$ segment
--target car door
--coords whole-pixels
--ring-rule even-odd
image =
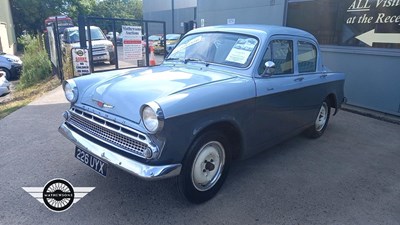
[[[298,96],[300,99],[294,103],[296,113],[295,116],[299,122],[299,126],[304,127],[308,126],[313,123],[315,119],[323,100],[326,96],[326,75],[318,70],[318,61],[319,57],[316,43],[311,40],[303,38],[299,38],[295,43],[296,66],[295,73],[298,78],[301,79],[301,88],[298,92]]]
[[[263,146],[268,146],[278,142],[286,138],[295,132],[301,122],[297,121],[296,112],[296,101],[300,100],[298,94],[302,86],[302,78],[295,74],[295,66],[293,46],[295,42],[292,38],[275,36],[270,41],[262,61],[259,66],[258,71],[254,78],[256,89],[255,130],[256,143]],[[265,62],[270,61],[275,62],[275,72],[271,75],[267,76],[263,76]]]

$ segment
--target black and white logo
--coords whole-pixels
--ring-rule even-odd
[[[43,203],[46,207],[52,211],[57,212],[61,212],[65,211],[70,208],[73,204],[78,202],[82,198],[96,187],[73,187],[71,183],[64,179],[58,178],[49,181],[44,187],[24,187],[22,188],[41,203]]]
[[[83,50],[79,49],[76,51],[76,54],[79,56],[83,56],[84,54]]]

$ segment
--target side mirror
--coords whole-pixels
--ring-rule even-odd
[[[275,66],[276,66],[274,62],[270,61],[267,61],[265,64],[265,69],[262,75],[265,76],[270,76],[274,74],[275,72]]]

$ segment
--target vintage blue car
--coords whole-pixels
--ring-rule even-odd
[[[76,145],[75,157],[105,177],[110,164],[147,180],[176,177],[178,189],[191,202],[200,203],[210,199],[218,192],[227,176],[230,165],[233,160],[246,158],[300,133],[316,138],[322,135],[326,129],[331,113],[336,114],[344,99],[344,74],[331,72],[323,65],[317,40],[310,34],[304,31],[286,27],[255,25],[228,25],[200,28],[187,33],[160,66],[100,73],[68,80],[63,85],[66,97],[72,106],[64,114],[65,121],[58,130]]]

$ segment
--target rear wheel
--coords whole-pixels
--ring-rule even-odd
[[[184,160],[181,174],[177,177],[179,192],[189,201],[193,203],[202,203],[214,197],[221,187],[228,173],[231,159],[231,156],[229,150],[229,142],[225,135],[216,131],[210,131],[198,137],[193,144]]]
[[[305,134],[309,137],[312,138],[317,138],[321,136],[324,132],[328,124],[330,117],[330,106],[329,101],[325,100],[324,101],[321,106],[314,123],[314,125],[307,129]]]

